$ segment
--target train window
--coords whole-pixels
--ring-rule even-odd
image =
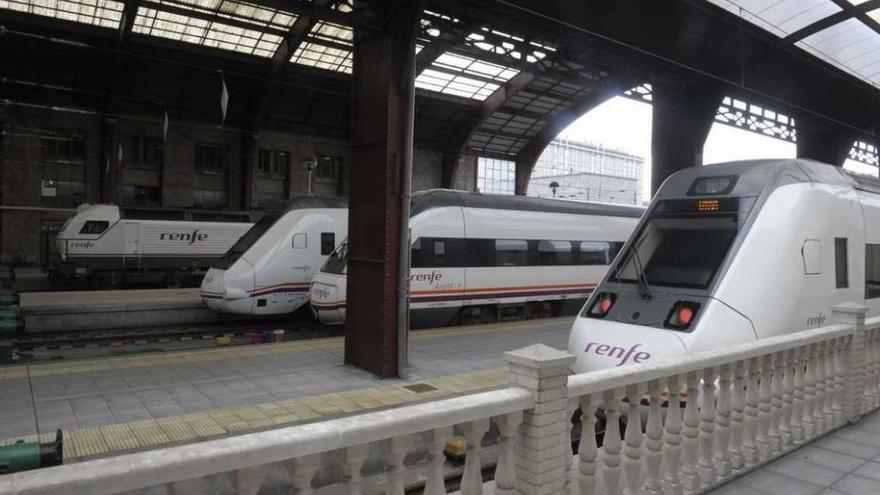
[[[579,246],[578,261],[578,265],[605,265],[609,264],[611,257],[609,254],[610,247],[608,242],[588,241],[582,241]]]
[[[608,264],[610,264],[618,254],[623,247],[624,246],[624,242],[615,241],[617,242],[609,242]]]
[[[294,233],[291,241],[293,249],[307,249],[307,234],[301,232],[299,233]]]
[[[331,232],[329,233],[321,233],[321,255],[328,255],[332,253],[335,247],[335,233]]]
[[[724,259],[738,231],[736,215],[726,214],[702,217],[684,216],[655,216],[647,222],[635,240],[638,257],[631,255],[622,259],[615,272],[615,279],[636,283],[638,278],[638,265],[642,266],[644,271],[643,275],[651,285],[707,288]]]
[[[490,267],[495,266],[495,241],[492,239],[466,239],[466,265],[469,267]]]
[[[109,221],[97,221],[91,220],[85,222],[79,233],[82,234],[89,234],[94,235],[103,233],[109,226]]]
[[[497,239],[495,242],[495,257],[496,259],[495,266],[527,266],[529,259],[529,243],[525,240]]]
[[[880,298],[880,244],[866,244],[865,271],[865,298],[868,299]]]
[[[540,240],[537,244],[538,261],[540,265],[573,265],[573,256],[572,241]]]
[[[806,239],[803,244],[801,250],[804,272],[805,275],[817,275],[821,273],[821,244],[819,239]]]
[[[344,274],[346,270],[347,256],[347,252],[348,248],[346,239],[339,246],[328,258],[323,266],[321,271],[332,274]]]
[[[464,266],[464,240],[453,238],[420,238],[412,243],[411,250],[411,267],[416,268],[449,267],[460,267]]]
[[[847,238],[835,238],[835,260],[836,288],[848,288],[848,270],[847,247]]]

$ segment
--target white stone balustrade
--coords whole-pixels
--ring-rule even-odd
[[[444,447],[454,434],[466,438],[466,457],[459,489],[466,495],[482,493],[485,463],[495,461],[496,494],[686,494],[702,492],[768,462],[880,407],[880,317],[865,321],[863,306],[843,305],[834,309],[834,325],[717,350],[579,375],[567,375],[574,356],[539,344],[504,354],[510,369],[510,385],[503,389],[279,429],[21,473],[0,477],[0,493],[36,494],[123,493],[219,493],[256,494],[273,482],[289,493],[400,494],[418,484],[429,495],[446,493],[448,469]],[[578,454],[572,457],[572,435],[579,440]],[[579,419],[572,429],[572,414]]]

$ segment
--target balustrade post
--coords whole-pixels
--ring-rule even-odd
[[[414,438],[411,434],[404,436],[394,437],[386,441],[386,462],[387,468],[386,491],[386,495],[405,495],[404,478],[406,468],[403,461],[412,445]],[[464,494],[464,481],[462,484],[462,491]],[[468,445],[468,454],[470,454],[470,445]],[[488,423],[485,428],[488,430]]]
[[[860,420],[863,410],[865,379],[865,344],[865,321],[866,307],[855,303],[843,303],[832,308],[832,318],[837,323],[844,323],[853,327],[853,334],[845,356],[843,369],[846,379],[845,397],[843,403],[844,414],[849,424],[855,424]]]
[[[833,339],[823,343],[824,350],[823,357],[823,361],[821,364],[825,371],[825,398],[823,402],[823,410],[825,430],[830,432],[834,427],[834,416],[835,376],[835,372],[832,361],[835,343]]]
[[[880,403],[880,390],[878,387],[880,378],[878,364],[878,359],[880,359],[880,340],[877,329],[865,330],[865,341],[866,355],[865,353],[866,381],[865,391],[866,399],[864,408],[866,412],[875,409]]]
[[[844,358],[847,340],[847,338],[839,338],[834,340],[833,346],[832,365],[834,369],[834,395],[832,409],[833,409],[834,425],[838,427],[843,425],[845,421],[844,405],[846,386],[846,382]]]
[[[571,485],[574,474],[574,455],[571,441],[565,443],[566,447],[566,451],[569,461],[565,467],[565,484],[564,489],[565,493],[570,493],[572,485]],[[568,401],[568,417],[572,419],[579,405],[579,402],[577,398],[570,398]],[[572,420],[567,423],[568,428],[568,432],[570,439],[573,429]]]
[[[812,362],[815,369],[815,394],[816,396],[813,415],[813,420],[815,424],[815,435],[818,436],[826,431],[827,427],[824,414],[825,404],[827,398],[826,387],[826,370],[825,372],[824,342],[818,342],[813,347]]]
[[[506,352],[504,356],[509,368],[509,380],[512,385],[522,387],[532,392],[535,399],[534,407],[524,411],[522,424],[518,430],[515,467],[517,492],[525,494],[560,494],[564,492],[567,467],[571,464],[570,451],[565,442],[571,443],[568,410],[567,383],[568,369],[575,359],[573,355],[541,344],[537,344],[522,349]]]
[[[499,449],[498,460],[494,477],[496,486],[495,493],[501,495],[513,495],[516,491],[515,458],[515,439],[517,427],[522,423],[523,417],[523,412],[516,412],[499,417],[496,422],[499,430]]]
[[[771,448],[771,442],[769,434],[772,407],[771,403],[772,397],[771,387],[772,379],[772,355],[765,355],[760,358],[761,365],[760,370],[760,380],[758,392],[759,396],[759,401],[757,423],[756,443],[760,460],[765,461],[770,458]]]
[[[346,448],[344,452],[344,476],[345,492],[349,495],[360,495],[362,482],[361,471],[363,464],[367,458],[369,453],[369,444],[362,444]],[[442,452],[443,445],[440,446]],[[430,451],[430,443],[429,445],[429,453]]]
[[[802,348],[804,367],[804,389],[803,416],[802,420],[804,433],[804,439],[808,441],[813,439],[817,432],[814,416],[816,397],[816,383],[815,360],[815,344],[807,345]]]
[[[316,454],[293,459],[293,471],[292,484],[297,495],[308,495],[314,493],[312,485],[312,481],[316,472],[320,465],[320,456]]]
[[[663,437],[661,384],[659,380],[654,380],[648,384],[648,390],[650,403],[646,428],[646,477],[644,488],[647,493],[654,494],[662,494],[662,487],[660,480],[660,472],[663,455]]]
[[[746,464],[750,466],[758,463],[758,454],[756,438],[757,434],[757,425],[759,409],[758,385],[759,381],[759,371],[758,373],[759,362],[758,358],[751,358],[748,363],[746,371],[747,375],[746,391],[745,396],[745,413],[743,431],[743,454]]]
[[[423,434],[428,453],[428,473],[424,490],[424,495],[442,495],[447,492],[445,484],[444,468],[446,457],[444,450],[447,443],[453,435],[453,431],[452,427],[443,427],[426,432]],[[499,470],[502,462],[503,449],[499,456]],[[499,441],[499,445],[504,441],[503,432],[502,437]],[[498,493],[503,493],[499,488]],[[358,472],[360,468],[358,465]]]
[[[261,488],[266,476],[266,467],[263,465],[259,465],[237,470],[236,483],[237,495],[257,495]],[[182,493],[196,493],[191,487],[187,487],[187,489],[179,491]]]
[[[730,457],[731,467],[734,472],[740,472],[744,467],[743,444],[744,411],[745,409],[746,361],[740,361],[735,364],[734,373],[732,397],[730,439]]]
[[[617,495],[621,473],[621,462],[620,455],[622,448],[620,433],[620,425],[622,389],[613,389],[604,391],[603,402],[606,419],[605,433],[603,439],[603,454],[602,477],[606,493]]]
[[[596,431],[595,427],[597,422],[596,411],[597,413],[598,400],[593,398],[592,395],[587,395],[580,398],[581,418],[581,434],[578,451],[579,479],[579,490],[581,494],[593,495],[595,486],[598,448],[596,440]]]
[[[698,410],[699,386],[700,381],[697,372],[688,372],[686,376],[687,395],[685,408],[682,446],[683,450],[683,462],[681,470],[681,476],[685,491],[689,493],[696,493],[701,487],[700,474],[697,468],[697,460],[699,452],[699,431],[700,419]]]
[[[723,478],[731,474],[730,446],[731,428],[731,386],[732,364],[721,365],[719,379],[719,389],[716,416],[716,443],[714,456],[714,460],[717,470],[717,474]]]
[[[702,388],[700,396],[699,453],[698,468],[702,487],[707,488],[715,484],[717,480],[717,475],[714,463],[715,435],[716,408],[715,403],[716,398],[715,393],[716,388],[715,383],[716,372],[714,368],[705,368],[702,374]]]
[[[783,353],[776,353],[773,357],[771,387],[771,406],[770,421],[768,435],[771,452],[775,454],[779,453],[782,448],[782,440],[780,420],[782,416],[783,398],[782,384],[783,366]]]
[[[482,438],[489,429],[490,425],[489,417],[463,424],[459,426],[466,439],[466,452],[464,472],[462,477],[461,488],[462,495],[478,495],[482,493],[483,484],[482,475],[481,457],[482,449]]]
[[[777,372],[782,375],[782,407],[779,430],[782,442],[783,448],[788,448],[793,444],[792,423],[792,413],[794,397],[794,363],[795,361],[794,350],[788,350],[780,353],[781,361],[781,366],[777,368]]]
[[[805,440],[803,422],[804,412],[805,382],[805,364],[804,355],[807,350],[803,347],[792,349],[792,365],[794,369],[793,376],[794,387],[792,405],[791,428],[793,443],[799,444]]]
[[[637,385],[627,386],[627,400],[628,400],[626,429],[624,439],[625,440],[623,465],[625,474],[625,480],[624,495],[637,495],[641,487],[642,447],[642,434],[640,408],[641,398],[641,387]]]
[[[663,485],[666,495],[680,495],[684,492],[680,477],[681,473],[682,433],[681,390],[680,376],[673,376],[666,379],[669,393],[667,412],[664,427],[664,457],[663,461],[664,469]]]

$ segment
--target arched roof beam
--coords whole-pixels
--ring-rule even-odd
[[[880,8],[880,0],[869,0],[858,5],[854,5],[845,0],[832,0],[835,4],[839,6],[842,10],[838,12],[806,26],[786,36],[783,40],[792,44],[819,32],[825,29],[855,17],[880,34],[880,25],[868,16],[867,12]]]
[[[522,149],[516,157],[515,194],[520,195],[525,195],[527,191],[529,178],[537,160],[549,144],[561,132],[580,117],[605,101],[636,85],[635,81],[623,81],[615,79],[605,82],[584,98],[574,102],[568,107],[557,113],[538,134],[533,137]]]

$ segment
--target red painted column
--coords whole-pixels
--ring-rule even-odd
[[[406,102],[408,93],[413,90],[404,76],[413,58],[412,49],[420,16],[419,2],[402,2],[372,1],[359,17],[367,22],[382,22],[381,28],[373,29],[368,25],[355,28],[353,63],[352,134],[352,163],[350,172],[349,247],[345,341],[345,362],[384,377],[393,377],[398,375],[398,308],[401,178],[405,142]]]

